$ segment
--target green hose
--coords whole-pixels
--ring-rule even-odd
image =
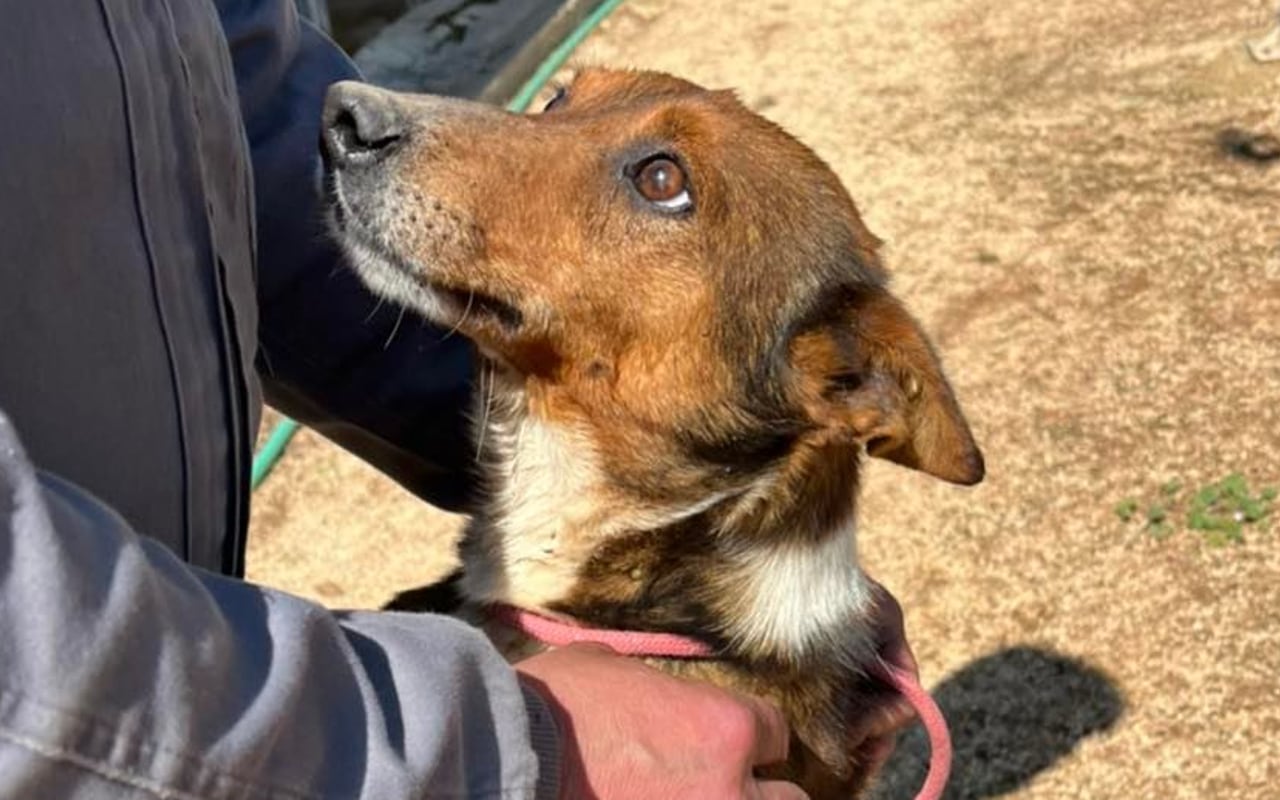
[[[573,52],[602,21],[621,4],[623,0],[605,0],[575,28],[557,48],[544,60],[507,105],[508,110],[515,112],[524,112],[538,93],[564,64]],[[276,425],[260,450],[255,454],[251,474],[251,489],[257,489],[283,456],[292,437],[300,428],[299,423],[286,417]]]
[[[581,22],[569,35],[542,63],[507,106],[510,111],[524,112],[537,94],[564,64],[572,53],[601,22],[621,4],[622,0],[606,0]]]
[[[251,488],[256,489],[272,470],[283,454],[287,447],[289,441],[299,428],[300,424],[290,418],[285,418],[277,424],[260,450],[256,455],[253,462],[251,476]]]

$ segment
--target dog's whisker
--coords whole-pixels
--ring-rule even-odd
[[[386,341],[384,342],[383,349],[387,349],[391,343],[399,329],[401,323],[408,307],[402,305],[395,323]]]
[[[492,364],[487,364],[482,369],[480,375],[480,388],[483,406],[477,439],[476,461],[480,462],[483,452],[484,443],[493,399],[494,376]],[[489,373],[488,391],[485,390],[485,373]]]
[[[382,307],[385,300],[384,296],[380,293],[377,296],[375,305],[372,309],[366,316],[363,321],[363,324],[368,324]]]
[[[472,308],[475,296],[474,290],[469,289],[467,302],[461,315],[458,320],[442,338],[442,341],[447,340],[456,334],[465,322]]]

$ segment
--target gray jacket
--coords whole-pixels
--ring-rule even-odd
[[[0,798],[233,797],[533,797],[542,759],[542,797],[554,791],[556,755],[552,720],[481,637],[447,619],[374,613],[335,615],[299,599],[241,582],[250,457],[262,396],[376,464],[426,500],[463,509],[471,491],[462,418],[469,391],[470,357],[463,343],[427,326],[405,326],[387,347],[395,310],[376,308],[323,235],[316,186],[319,109],[325,86],[356,74],[336,46],[297,21],[291,0],[22,0],[0,12],[0,400],[30,454],[25,456],[8,421],[0,417]]]

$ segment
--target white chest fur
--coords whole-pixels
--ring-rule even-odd
[[[731,595],[725,616],[730,625],[730,635],[747,651],[760,653],[802,653],[837,637],[853,638],[868,632],[855,627],[866,617],[872,598],[870,583],[858,566],[855,555],[854,525],[851,520],[846,526],[831,532],[816,542],[788,542],[746,550],[731,556],[739,571],[740,591]]]
[[[727,491],[679,505],[649,504],[612,490],[601,467],[598,453],[588,433],[525,416],[513,422],[498,422],[490,426],[486,439],[495,470],[496,496],[491,522],[474,532],[477,541],[469,543],[464,551],[464,595],[476,601],[503,601],[537,609],[564,597],[574,586],[580,569],[603,542],[616,535],[659,529],[706,510],[733,494]]]
[[[537,609],[566,597],[577,581],[580,569],[603,542],[620,533],[657,529],[702,511],[725,499],[730,493],[714,495],[681,507],[656,507],[619,497],[610,489],[595,447],[588,433],[522,415],[489,425],[485,446],[495,467],[495,503],[489,521],[475,531],[464,551],[463,593],[475,602],[500,601]],[[735,643],[750,652],[779,654],[807,652],[836,638],[851,640],[869,633],[858,627],[872,603],[871,586],[856,561],[853,519],[813,541],[757,542],[728,553],[720,612]]]
[[[524,416],[510,422],[493,422],[486,433],[485,446],[492,460],[496,493],[490,523],[474,533],[479,540],[470,545],[465,565],[464,592],[474,600],[508,602],[537,608],[560,597],[573,585],[574,575],[598,538],[587,534],[598,521],[604,483],[593,446],[586,436]]]

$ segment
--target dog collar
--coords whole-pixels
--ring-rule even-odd
[[[696,659],[713,659],[717,655],[710,645],[694,638],[675,634],[590,628],[575,622],[561,620],[530,610],[506,604],[490,605],[490,618],[547,646],[559,647],[577,643],[603,644],[621,655],[640,657]],[[928,774],[915,800],[940,800],[948,779],[952,758],[952,744],[945,718],[933,699],[910,672],[882,661],[878,663],[879,677],[901,694],[918,714],[930,741],[930,756]]]

